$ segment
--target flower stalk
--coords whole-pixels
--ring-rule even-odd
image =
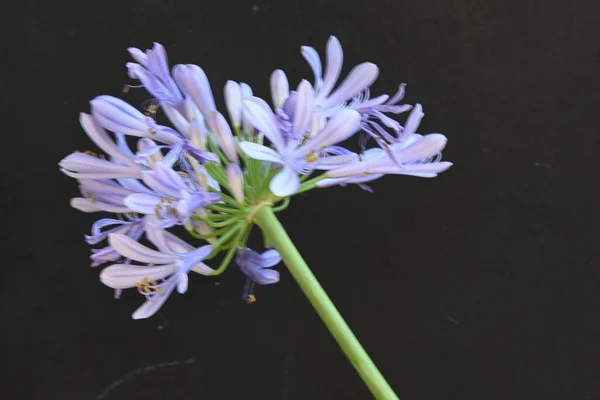
[[[375,398],[379,400],[393,400],[398,398],[392,389],[351,330],[296,248],[270,207],[263,207],[254,214],[253,219],[268,237],[281,256],[286,266],[314,308]]]

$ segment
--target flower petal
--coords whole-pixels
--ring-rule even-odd
[[[300,185],[300,180],[297,174],[294,170],[289,167],[285,167],[280,171],[279,171],[271,181],[269,186],[271,191],[278,197],[285,197],[289,196],[293,194],[299,189]]]
[[[270,79],[271,93],[273,102],[273,106],[277,109],[281,109],[285,101],[289,95],[289,84],[286,76],[283,70],[278,69],[272,72]]]
[[[176,280],[170,280],[161,288],[163,289],[161,292],[154,295],[135,311],[132,315],[132,319],[143,319],[148,318],[154,315],[162,306],[176,287]]]
[[[367,62],[359,65],[352,69],[345,80],[340,85],[323,103],[323,107],[328,108],[340,103],[345,102],[366,89],[375,81],[378,75],[378,67],[372,63]]]
[[[308,81],[302,80],[298,87],[297,94],[298,92],[294,114],[292,131],[295,137],[303,137],[307,132],[312,119],[313,111],[314,113],[313,99],[314,95],[312,87]]]
[[[276,148],[280,151],[284,148],[284,140],[282,136],[274,114],[269,108],[268,104],[261,99],[256,97],[251,97],[251,98],[244,100],[244,115],[257,130],[265,134],[268,139],[274,144]]]
[[[214,110],[211,115],[211,128],[216,139],[219,145],[229,160],[233,163],[239,163],[239,160],[237,152],[237,147],[231,130],[224,116],[220,113]]]
[[[424,114],[422,110],[422,106],[420,104],[416,104],[409,115],[405,126],[403,132],[402,136],[405,140],[411,135],[415,133],[419,125],[422,118],[423,118]]]
[[[239,203],[243,204],[245,198],[244,193],[244,189],[243,174],[240,168],[237,164],[229,164],[226,170],[226,174],[229,185],[231,189],[231,192],[234,197]]]
[[[235,127],[240,127],[241,123],[242,113],[242,93],[241,88],[239,84],[233,81],[229,80],[226,84],[224,89],[224,93],[225,101],[232,125]]]
[[[339,77],[343,62],[343,51],[339,41],[336,37],[332,36],[328,40],[327,44],[326,59],[327,57],[326,67],[322,86],[318,96],[319,101],[323,101],[328,94],[330,93]]]
[[[205,73],[198,65],[180,65],[182,64],[174,66],[174,76],[176,81],[193,100],[203,115],[206,120],[216,108],[210,85]]]
[[[283,161],[279,153],[272,149],[260,144],[251,142],[244,141],[239,143],[240,148],[245,154],[254,159],[258,160],[274,162],[274,163],[281,164]]]
[[[308,46],[301,46],[301,54],[306,60],[310,66],[313,72],[315,81],[315,88],[317,92],[322,84],[322,67],[320,58],[317,51],[313,48]]]
[[[175,271],[175,264],[156,266],[151,267],[147,266],[142,266],[127,264],[115,264],[103,269],[100,274],[100,279],[103,284],[114,289],[125,289],[134,287],[146,278],[149,280],[157,280],[162,279],[174,273]]]
[[[110,245],[120,254],[129,259],[144,263],[165,264],[171,263],[177,260],[179,257],[173,255],[162,253],[147,247],[132,239],[125,235],[114,234],[110,234],[108,240]]]
[[[310,150],[315,150],[336,144],[346,139],[356,132],[359,128],[361,119],[360,114],[356,111],[347,109],[343,109],[334,115],[334,117],[330,119],[322,131],[317,134],[297,150],[295,154],[298,156],[302,156]]]

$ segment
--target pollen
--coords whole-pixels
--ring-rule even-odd
[[[97,153],[96,153],[92,151],[88,150],[83,153],[97,158],[99,157]]]
[[[130,89],[131,88],[127,85],[124,85],[122,91],[124,93],[129,93]]]
[[[188,178],[189,176],[187,173],[179,171],[181,172],[179,172],[180,176],[182,176],[184,178]]]
[[[320,146],[321,150],[323,150],[327,148],[327,145],[325,144],[321,144]]]
[[[149,279],[148,277],[144,277],[141,282],[136,282],[135,285],[137,289],[147,294],[153,293],[154,292],[158,293],[163,289],[159,287],[158,288],[158,283],[157,281],[153,279]]]
[[[156,104],[152,104],[148,106],[145,111],[146,111],[145,114],[147,116],[154,116],[156,113],[158,108]]]
[[[256,302],[257,300],[255,295],[251,294],[249,294],[246,300],[247,304],[251,304]]]
[[[369,176],[370,174],[371,173],[363,172],[362,175],[365,176]]]
[[[318,156],[313,152],[315,151],[310,151],[306,156],[304,159],[307,163],[311,163],[314,162],[318,160]]]
[[[97,201],[96,202],[95,198],[93,194],[89,194],[85,197],[93,203],[96,203]]]
[[[152,129],[154,128],[150,128],[149,127],[148,132],[150,135],[155,135],[157,133],[156,130]]]

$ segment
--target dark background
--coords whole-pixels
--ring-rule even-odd
[[[345,51],[345,71],[366,59],[379,65],[381,73],[372,93],[393,93],[398,83],[408,82],[406,101],[422,103],[426,114],[420,132],[443,132],[450,140],[443,157],[456,165],[435,180],[391,176],[374,183],[374,195],[353,187],[315,191],[295,199],[281,217],[294,241],[354,331],[402,399],[600,399],[600,261],[598,251],[597,164],[600,51],[600,2],[594,0],[558,1],[425,0],[417,1],[157,1],[26,1],[3,3],[1,77],[3,125],[1,222],[2,226],[2,398],[20,399],[369,399],[369,394],[284,267],[280,284],[257,289],[258,303],[246,306],[241,298],[245,278],[234,268],[216,281],[194,276],[186,296],[174,295],[154,319],[132,322],[129,315],[143,300],[131,292],[118,301],[98,281],[98,270],[88,268],[88,247],[82,239],[96,216],[69,209],[69,198],[77,195],[76,183],[58,172],[57,161],[72,151],[93,148],[78,124],[78,112],[90,110],[87,101],[99,94],[119,95],[123,83],[132,83],[126,75],[127,47],[149,48],[154,40],[166,45],[171,63],[198,63],[207,72],[219,104],[226,79],[248,82],[259,96],[268,96],[268,77],[273,68],[284,68],[293,84],[313,74],[299,54],[300,45],[312,45],[322,54],[329,34],[339,36]],[[132,101],[149,97],[137,92]]]

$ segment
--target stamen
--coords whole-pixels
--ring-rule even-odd
[[[307,163],[311,163],[316,161],[318,160],[318,156],[316,155],[314,151],[311,150],[305,157],[304,159]]]
[[[128,85],[124,85],[122,91],[124,93],[129,93],[130,90],[130,86]]]
[[[88,150],[87,150],[83,152],[85,153],[83,154],[86,154],[94,157],[99,158],[98,154],[92,151]]]
[[[255,282],[249,278],[247,278],[246,281],[243,293],[242,298],[247,304],[251,304],[256,302],[257,301],[256,297],[254,293]]]

